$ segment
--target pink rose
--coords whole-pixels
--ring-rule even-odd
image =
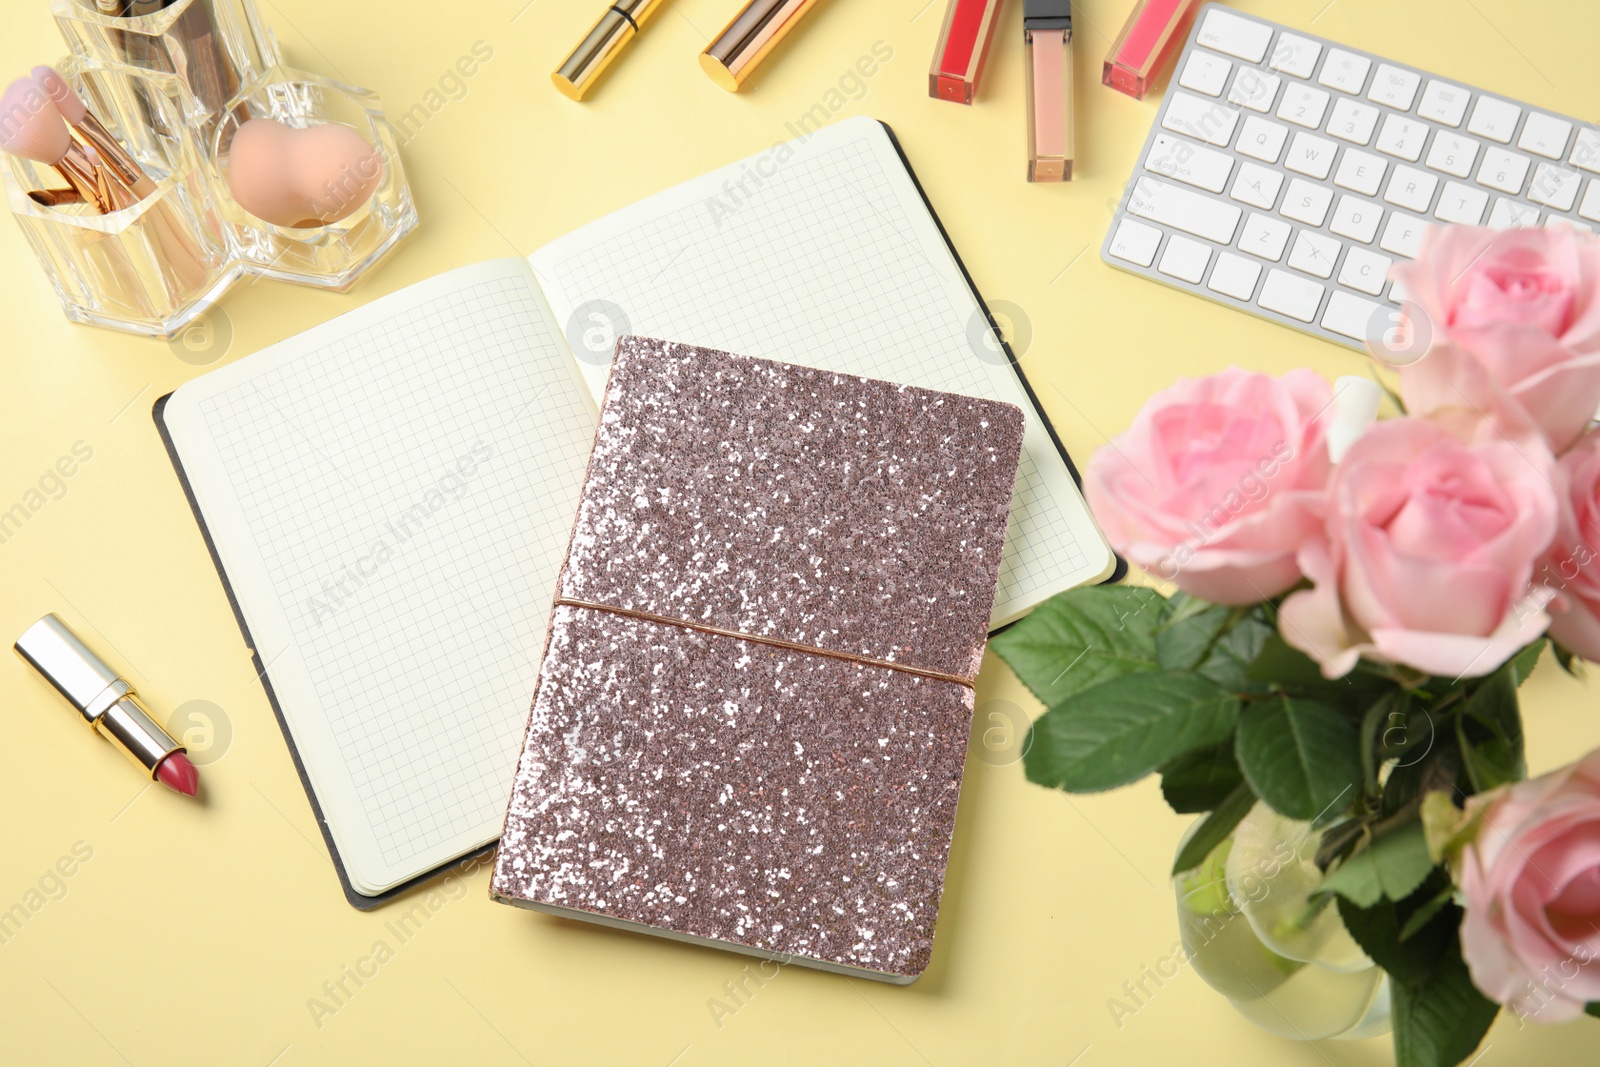
[[[1556,1023],[1579,1015],[1587,1002],[1600,1000],[1600,751],[1574,765],[1538,779],[1519,783],[1468,800],[1468,813],[1483,812],[1484,823],[1461,857],[1457,879],[1465,899],[1461,932],[1462,953],[1475,983],[1488,998],[1511,1007],[1521,1017]]]
[[[1326,499],[1324,535],[1307,540],[1298,561],[1315,588],[1288,597],[1279,618],[1284,640],[1316,659],[1329,679],[1346,675],[1362,655],[1449,677],[1486,675],[1543,632],[1549,620],[1541,611],[1549,593],[1529,586],[1534,567],[1555,536],[1558,509],[1551,459],[1540,445],[1520,446],[1505,441],[1463,442],[1435,423],[1411,417],[1380,422],[1354,443],[1335,471]]]
[[[1327,381],[1308,370],[1294,370],[1280,379],[1232,368],[1211,378],[1180,381],[1149,400],[1129,431],[1093,456],[1085,481],[1087,499],[1113,546],[1128,559],[1198,597],[1219,604],[1250,604],[1280,593],[1300,580],[1295,550],[1318,525],[1311,504],[1326,484],[1329,467],[1322,416],[1333,399]]]
[[[1538,578],[1559,593],[1551,605],[1550,634],[1556,641],[1587,660],[1600,661],[1600,434],[1590,433],[1560,459],[1558,485],[1566,492],[1557,536]]]
[[[1492,230],[1454,226],[1428,228],[1418,259],[1395,270],[1408,295],[1407,314],[1431,329],[1434,347],[1422,359],[1401,369],[1402,393],[1410,413],[1422,415],[1453,410],[1492,416],[1513,426],[1530,421],[1542,429],[1554,451],[1561,452],[1582,434],[1600,406],[1600,241],[1569,228]]]

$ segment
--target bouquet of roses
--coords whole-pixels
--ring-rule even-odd
[[[1540,780],[1527,779],[1518,690],[1548,645],[1562,668],[1600,657],[1600,432],[1589,428],[1600,403],[1600,242],[1572,230],[1433,229],[1417,261],[1398,268],[1412,334],[1429,339],[1423,357],[1399,369],[1398,395],[1365,379],[1341,379],[1337,389],[1306,369],[1275,378],[1238,370],[1176,384],[1150,400],[1130,431],[1096,454],[1084,482],[1089,503],[1118,552],[1177,592],[1132,586],[1085,588],[1055,597],[992,644],[1049,710],[1032,726],[1024,763],[1031,781],[1075,792],[1104,791],[1158,772],[1173,809],[1204,816],[1179,852],[1174,874],[1205,869],[1259,805],[1316,831],[1307,919],[1334,913],[1364,954],[1388,976],[1396,1054],[1402,1067],[1457,1064],[1472,1054],[1502,1006],[1536,1022],[1567,1020],[1600,1003],[1600,752]],[[1377,420],[1385,392],[1400,415]]]

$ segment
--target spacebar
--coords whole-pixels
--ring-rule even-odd
[[[1148,178],[1140,178],[1130,199],[1128,209],[1133,215],[1184,231],[1222,245],[1230,245],[1242,214],[1239,208],[1175,186]]]

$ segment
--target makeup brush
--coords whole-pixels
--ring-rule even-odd
[[[53,67],[39,65],[31,71],[33,79],[54,104],[64,119],[85,142],[93,146],[107,166],[137,200],[155,193],[156,186],[133,157],[89,109],[82,99]]]
[[[73,141],[65,121],[52,101],[31,78],[21,78],[11,83],[0,98],[0,148],[12,155],[30,159],[56,169],[81,196],[104,214],[114,209],[104,172],[98,174],[82,148]]]
[[[31,190],[27,194],[33,202],[43,207],[58,207],[84,203],[82,195],[74,188]]]

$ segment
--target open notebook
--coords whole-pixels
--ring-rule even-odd
[[[156,416],[255,657],[352,904],[367,908],[498,836],[533,688],[550,604],[584,474],[609,352],[617,332],[646,335],[1015,403],[1028,414],[1027,432],[993,623],[1002,625],[1058,591],[1108,577],[1117,562],[1088,515],[1069,463],[1012,360],[987,334],[991,322],[885,125],[854,118],[626,208],[521,259],[484,262],[429,279],[181,386],[157,405]]]

